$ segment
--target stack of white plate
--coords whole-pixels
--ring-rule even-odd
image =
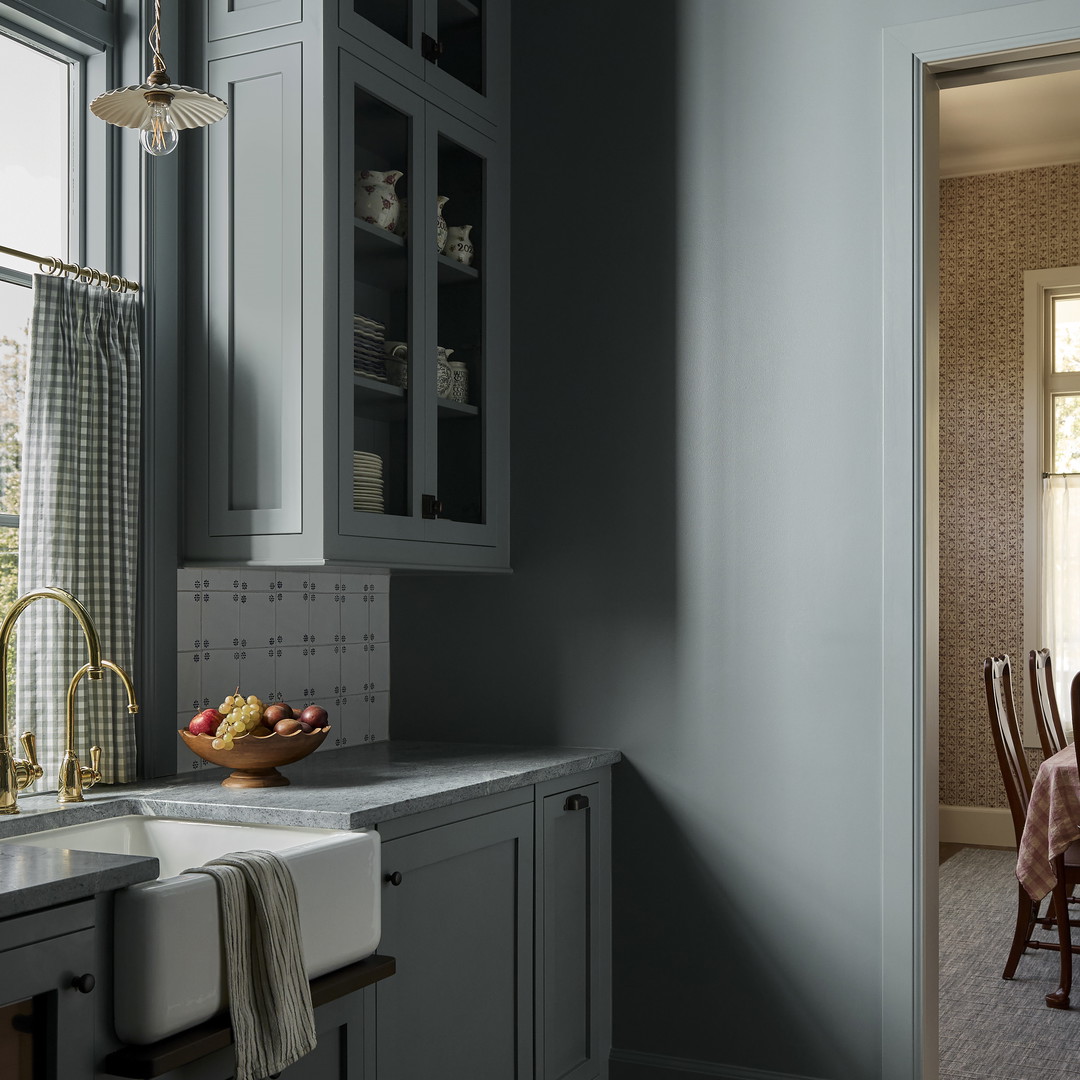
[[[386,372],[383,354],[383,345],[385,334],[385,326],[381,323],[358,314],[354,314],[354,338],[353,351],[354,373],[386,382]]]
[[[380,513],[384,513],[383,480],[383,466],[382,457],[375,453],[354,450],[353,480],[354,510]]]

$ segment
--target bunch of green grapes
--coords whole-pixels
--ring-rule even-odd
[[[218,710],[224,717],[217,729],[215,738],[212,743],[214,749],[233,749],[233,738],[246,734],[260,725],[265,705],[255,694],[244,698],[237,687],[236,693],[226,697]]]

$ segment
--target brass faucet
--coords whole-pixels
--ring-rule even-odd
[[[75,673],[68,687],[66,705],[66,750],[60,767],[58,801],[62,803],[83,801],[82,789],[84,784],[89,788],[101,779],[99,768],[101,751],[100,746],[91,746],[90,751],[92,765],[88,768],[81,765],[74,750],[75,728],[75,699],[77,686],[85,675],[95,678],[92,664],[86,664]],[[101,659],[100,666],[114,672],[123,682],[128,698],[128,711],[132,714],[137,713],[139,708],[131,678],[123,668],[106,659]],[[96,678],[101,677],[100,669]]]
[[[19,792],[41,776],[43,771],[36,758],[34,736],[28,731],[20,738],[28,758],[24,760],[14,758],[7,734],[7,719],[8,651],[15,624],[22,612],[32,603],[41,599],[52,599],[66,607],[74,614],[80,625],[87,643],[89,662],[81,671],[94,680],[102,679],[102,664],[99,637],[89,614],[81,602],[67,591],[52,587],[44,587],[28,591],[16,600],[0,624],[0,815],[18,813],[17,797]],[[69,733],[69,747],[72,740]]]

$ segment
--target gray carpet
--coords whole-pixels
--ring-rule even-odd
[[[1075,956],[1071,1011],[1046,1008],[1043,995],[1057,987],[1057,953],[1043,950],[1025,952],[1013,981],[1000,978],[1013,933],[1016,905],[1015,853],[966,848],[940,866],[940,1079],[945,1080],[1076,1080],[1080,1077],[1080,956]],[[1080,928],[1074,928],[1074,940],[1080,941]]]

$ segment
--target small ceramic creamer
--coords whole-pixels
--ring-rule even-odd
[[[449,227],[445,249],[445,254],[465,265],[471,265],[474,254],[474,246],[470,239],[471,225]]]
[[[384,172],[375,170],[364,169],[357,172],[355,186],[354,211],[356,217],[369,223],[394,232],[399,216],[399,201],[394,185],[404,176],[402,172],[392,170]]]

